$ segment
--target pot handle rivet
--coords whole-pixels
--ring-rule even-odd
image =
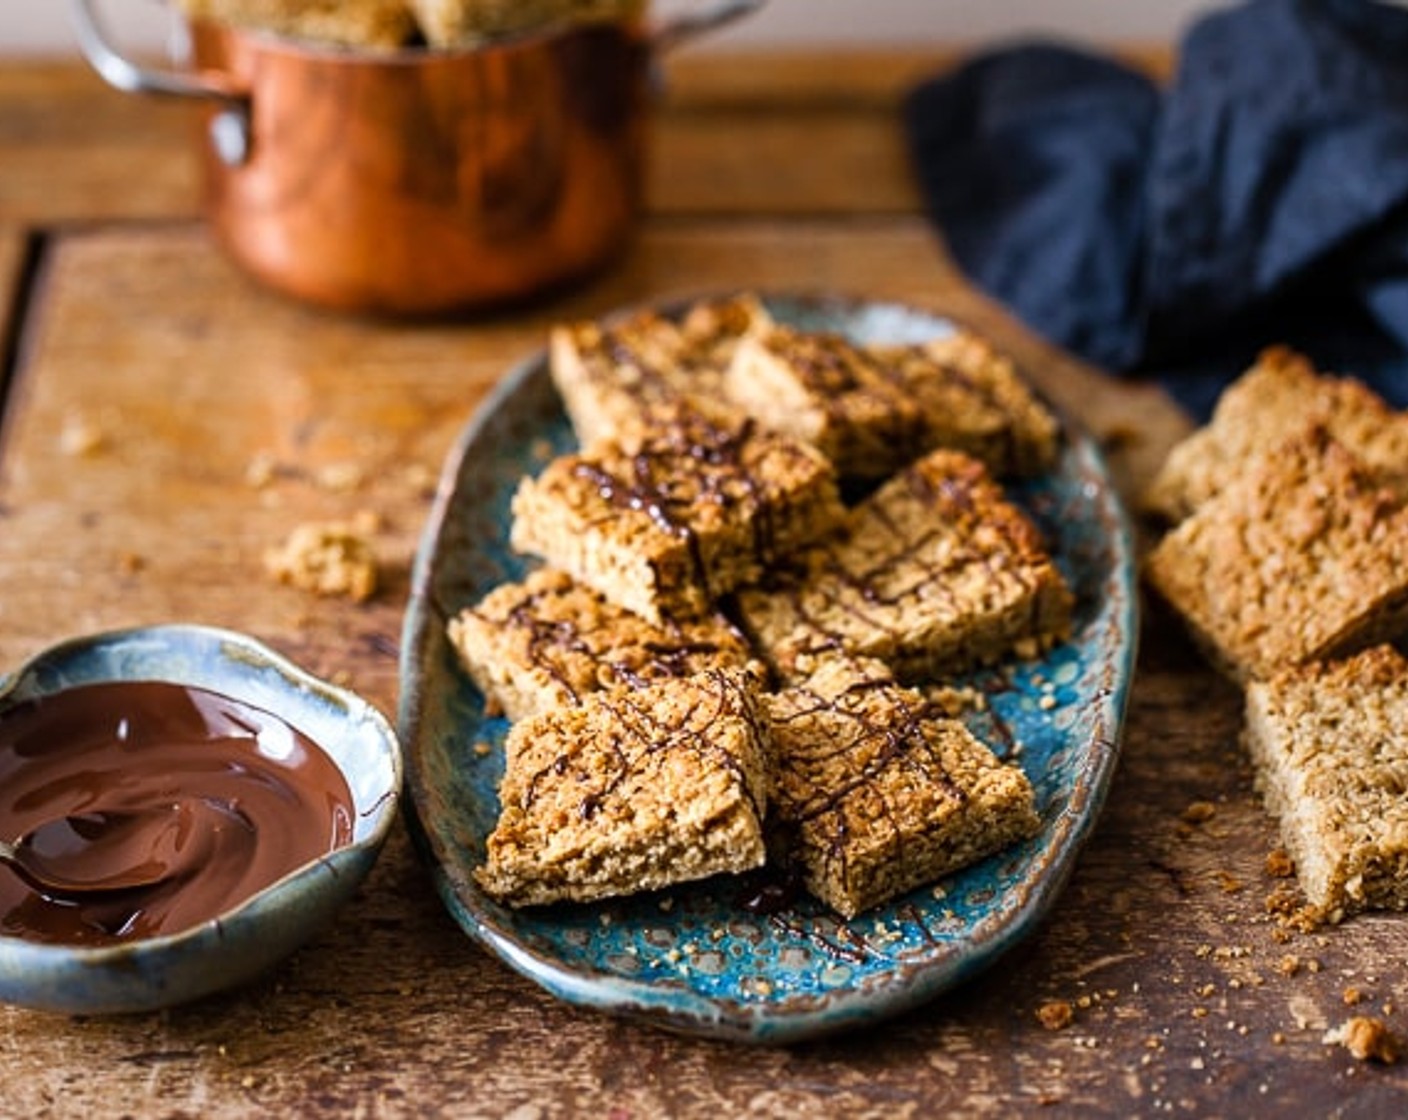
[[[248,160],[250,151],[250,128],[247,110],[242,107],[224,109],[214,115],[209,122],[209,133],[213,148],[220,162],[230,168],[241,166]]]

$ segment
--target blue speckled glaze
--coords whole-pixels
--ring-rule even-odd
[[[408,814],[414,835],[434,870],[439,891],[456,920],[495,954],[563,999],[690,1033],[763,1043],[786,1043],[868,1024],[926,1001],[987,965],[1036,925],[1064,885],[1102,804],[1114,767],[1136,644],[1136,608],[1131,535],[1096,448],[1069,426],[1061,462],[1052,476],[1008,490],[1041,526],[1078,598],[1074,637],[1041,659],[960,679],[988,694],[990,711],[969,716],[973,730],[999,753],[1018,760],[1034,784],[1043,830],[1031,840],[848,922],[807,898],[771,915],[744,909],[747,883],[726,877],[618,901],[512,911],[483,896],[471,877],[496,818],[506,720],[485,717],[482,697],[458,667],[444,634],[445,620],[502,581],[523,576],[530,564],[508,548],[509,501],[519,479],[574,443],[540,354],[510,374],[468,428],[449,462],[416,564],[403,644],[401,730],[407,752]],[[953,330],[949,322],[905,305],[801,297],[767,299],[776,318],[805,328],[837,330],[863,342],[917,341]]]
[[[320,681],[253,639],[226,630],[173,624],[127,630],[76,639],[51,648],[0,681],[0,714],[17,704],[86,684],[128,681],[164,681],[207,689],[271,712],[309,736],[333,759],[347,780],[355,803],[352,842],[279,880],[233,910],[187,931],[108,947],[72,948],[0,936],[0,1001],[48,1011],[94,1014],[143,1011],[179,1003],[243,983],[281,959],[321,928],[356,889],[374,863],[395,817],[402,775],[401,749],[391,726],[375,708],[349,692]]]

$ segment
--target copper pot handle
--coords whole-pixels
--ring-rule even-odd
[[[124,92],[164,95],[221,102],[233,106],[247,101],[246,93],[234,87],[226,75],[215,72],[182,72],[153,69],[135,63],[112,46],[108,33],[91,0],[71,0],[70,7],[77,43],[89,63],[107,83]]]
[[[248,160],[250,142],[248,93],[237,88],[226,75],[211,71],[193,72],[162,70],[136,64],[114,47],[92,0],[69,0],[77,45],[93,69],[110,85],[122,91],[215,102],[221,109],[212,117],[209,127],[216,152],[227,165],[236,166]]]
[[[663,22],[651,31],[652,46],[658,51],[670,50],[698,36],[712,31],[737,20],[761,8],[767,0],[722,0],[699,11],[684,13]]]

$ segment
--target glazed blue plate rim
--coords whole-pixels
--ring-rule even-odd
[[[271,699],[270,689],[295,689],[299,704],[322,706],[313,735],[347,777],[355,802],[354,833],[350,843],[294,870],[216,918],[181,931],[109,946],[69,946],[38,943],[0,933],[0,1001],[39,1010],[76,1014],[113,1014],[148,1011],[185,1002],[241,984],[274,964],[321,928],[370,871],[397,817],[404,775],[403,756],[395,730],[381,712],[354,692],[324,681],[252,636],[221,627],[177,622],[128,627],[72,637],[46,647],[0,678],[0,708],[86,684],[113,681],[160,681],[207,688],[259,706],[309,731],[308,709],[290,713],[290,702]],[[343,743],[322,732],[322,721],[354,725],[368,737],[376,764],[370,774],[349,774]],[[224,671],[212,667],[223,659],[233,667]]]
[[[505,911],[483,895],[472,880],[470,861],[453,851],[445,831],[468,828],[441,800],[428,766],[428,706],[443,687],[474,693],[467,677],[445,664],[444,619],[467,600],[440,602],[455,518],[473,514],[469,475],[483,444],[498,439],[500,430],[547,393],[560,414],[547,372],[546,351],[538,351],[510,370],[469,421],[447,459],[416,558],[403,634],[398,722],[406,754],[407,786],[405,814],[410,832],[432,875],[438,893],[458,925],[507,964],[567,1002],[649,1022],[682,1033],[757,1043],[784,1044],[855,1028],[916,1007],[987,966],[1040,923],[1064,886],[1103,806],[1114,771],[1137,647],[1138,624],[1133,535],[1098,448],[1070,419],[1063,419],[1067,445],[1057,474],[1076,502],[1087,501],[1099,521],[1105,559],[1089,629],[1097,634],[1098,680],[1092,680],[1081,708],[1085,759],[1059,810],[1043,823],[1041,868],[1023,880],[1005,914],[956,946],[941,946],[903,962],[885,981],[782,1004],[701,994],[669,976],[635,979],[559,951],[546,951],[512,928],[523,916]],[[867,341],[909,341],[955,328],[952,318],[899,302],[799,293],[765,295],[764,302],[783,320],[870,337]],[[483,718],[451,732],[468,741],[489,722]],[[681,301],[652,308],[676,315],[685,304]],[[550,924],[564,911],[556,907],[537,920]],[[520,465],[536,469],[519,443]],[[488,531],[507,533],[507,525],[494,523]]]

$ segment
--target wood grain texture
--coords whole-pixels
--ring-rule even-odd
[[[114,218],[147,219],[194,215],[198,204],[193,142],[195,123],[188,106],[113,92],[88,70],[68,63],[7,63],[0,72],[0,221],[40,224],[99,221]]]
[[[1404,919],[1372,916],[1317,935],[1282,931],[1264,905],[1278,885],[1263,869],[1274,840],[1239,745],[1240,697],[1201,663],[1170,618],[1150,608],[1120,767],[1101,823],[1050,919],[996,968],[902,1019],[851,1037],[764,1051],[684,1039],[564,1006],[486,956],[449,919],[399,827],[371,878],[334,927],[254,986],[164,1013],[93,1020],[0,1008],[1,1113],[42,1116],[677,1116],[1012,1116],[1096,1116],[1398,1115],[1408,1090],[1408,1066],[1364,1065],[1321,1037],[1350,1014],[1377,1014],[1408,1036]],[[1105,441],[1123,489],[1132,493],[1186,423],[1155,389],[1113,381],[1044,345],[962,283],[922,218],[890,210],[906,189],[892,160],[875,191],[798,207],[798,191],[820,189],[780,175],[771,199],[762,173],[735,194],[722,176],[714,196],[650,221],[614,270],[555,301],[442,325],[370,323],[307,311],[257,289],[224,261],[175,188],[143,221],[63,226],[50,236],[27,313],[0,463],[0,667],[72,633],[178,618],[243,628],[392,712],[406,573],[441,460],[473,408],[503,371],[541,346],[549,322],[646,301],[749,285],[906,299],[972,322],[1012,351],[1051,397]],[[377,512],[387,585],[368,605],[314,599],[266,579],[259,557],[297,523],[365,510]],[[893,146],[892,122],[819,107],[733,137],[700,128],[694,165],[736,169],[800,151],[814,122],[857,131],[857,149]],[[94,197],[111,156],[60,112],[53,126],[71,131],[52,176],[53,221],[141,214]],[[15,104],[13,78],[0,69],[0,137],[9,144],[40,109]],[[0,225],[0,296],[6,289],[29,227]],[[1073,1005],[1071,1026],[1047,1031],[1036,1012],[1053,999]],[[165,142],[145,116],[131,118],[133,150]],[[700,82],[731,90],[748,76],[701,70]],[[671,181],[689,159],[659,169],[664,192],[698,189]],[[41,199],[41,185],[15,187],[5,162],[0,189]],[[1213,806],[1201,824],[1182,819],[1193,801]],[[53,76],[55,96],[83,78]]]
[[[786,107],[807,111],[893,106],[913,84],[960,64],[977,50],[1001,47],[999,43],[971,45],[938,42],[858,51],[842,48],[799,50],[782,48],[719,48],[709,45],[667,56],[666,87],[671,107],[689,109],[753,106]],[[1125,44],[1112,48],[1112,55],[1127,66],[1163,81],[1171,74],[1173,60],[1167,46],[1158,44]]]

